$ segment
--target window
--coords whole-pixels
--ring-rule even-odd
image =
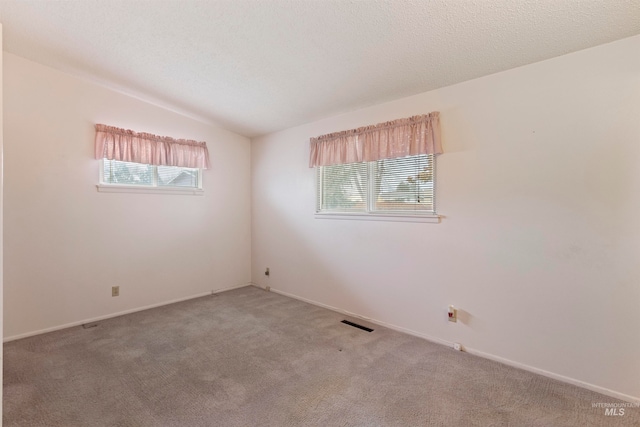
[[[137,188],[146,187],[150,189],[185,190],[202,190],[201,170],[198,168],[192,168],[168,166],[160,166],[114,160],[102,159],[101,178],[100,180],[101,186],[109,188],[122,187],[120,188],[133,187]]]
[[[202,195],[202,170],[210,168],[209,155],[206,143],[193,140],[179,139],[147,133],[141,133],[102,124],[96,124],[95,149],[95,158],[100,160],[100,182],[97,186],[98,191],[110,192],[190,194]]]
[[[435,158],[433,154],[421,155],[359,163],[353,163],[318,167],[317,192],[317,213],[361,214],[370,215],[415,216],[435,216],[435,196],[434,192]]]

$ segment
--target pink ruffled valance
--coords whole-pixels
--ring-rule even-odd
[[[199,142],[191,140],[177,139],[159,136],[147,133],[141,133],[96,123],[95,154],[96,159],[105,159],[147,164],[209,169],[210,164],[208,150],[205,142]]]
[[[440,131],[439,112],[432,113],[405,118],[356,129],[338,132],[311,138],[310,167],[359,162],[364,162],[423,154],[442,154]]]

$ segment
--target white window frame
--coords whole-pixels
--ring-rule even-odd
[[[104,158],[99,160],[99,182],[96,186],[98,192],[119,193],[136,193],[159,194],[190,195],[204,195],[203,184],[203,169],[198,168],[198,184],[197,188],[191,187],[182,187],[158,186],[158,177],[157,166],[153,166],[153,185],[114,184],[104,182],[104,162]]]
[[[433,157],[433,202],[434,212],[408,211],[375,211],[375,199],[369,195],[375,194],[375,180],[369,178],[375,175],[375,161],[367,162],[367,212],[342,212],[320,211],[319,201],[321,196],[316,192],[315,203],[315,219],[363,220],[405,222],[439,223],[442,216],[436,213],[436,163],[437,156]],[[322,187],[321,166],[315,171],[316,179],[316,191],[322,193]]]

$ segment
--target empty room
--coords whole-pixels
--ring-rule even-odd
[[[0,0],[1,88],[0,157],[2,360],[2,423],[5,427],[198,426],[640,426],[640,4],[635,0]]]

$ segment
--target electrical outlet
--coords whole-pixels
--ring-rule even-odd
[[[113,286],[112,289],[112,297],[116,297],[119,296],[119,286]]]
[[[457,322],[457,309],[452,305],[450,305],[448,309],[447,315],[450,322]]]

